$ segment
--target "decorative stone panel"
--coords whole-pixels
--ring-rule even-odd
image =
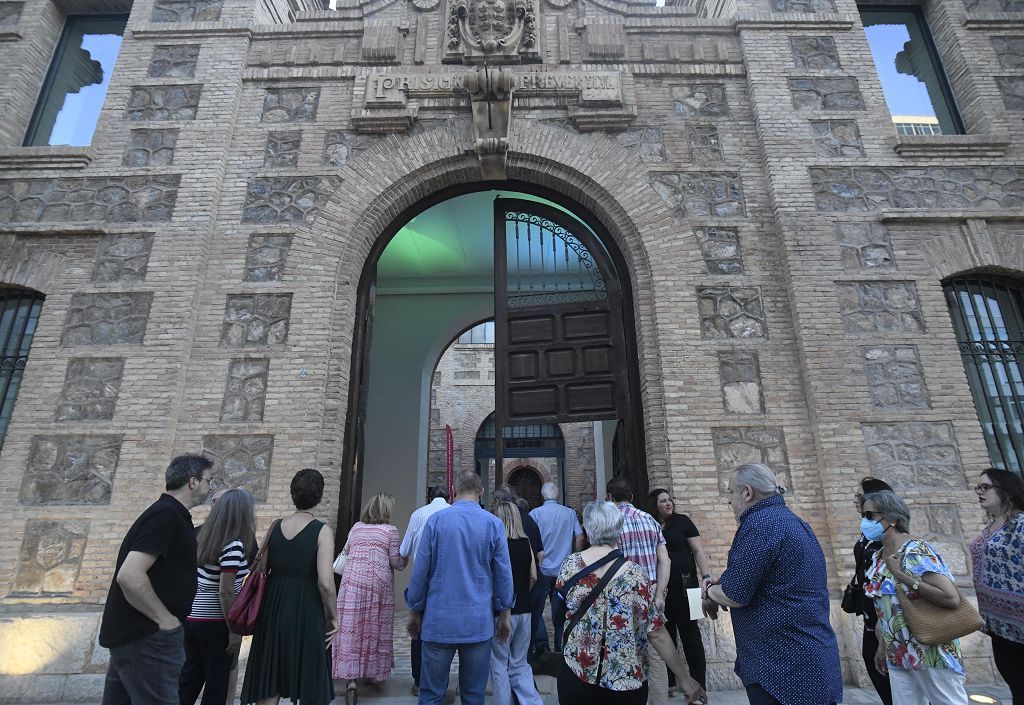
[[[708,172],[684,172],[672,174],[659,174],[652,177],[652,185],[661,197],[674,211],[674,215],[677,222],[691,216],[733,217],[746,215],[740,176],[736,173]]]
[[[834,39],[828,36],[819,36],[811,37],[805,36],[803,37],[791,37],[790,41],[795,67],[802,69],[840,69],[841,65]]]
[[[266,502],[273,448],[273,435],[213,435],[202,437],[202,454],[214,462],[210,471],[221,485],[231,487],[241,487],[250,492],[256,501]]]
[[[269,370],[269,359],[239,359],[230,361],[223,404],[220,418],[220,422],[261,422],[263,417]]]
[[[107,421],[113,418],[122,378],[125,362],[124,358],[74,358],[69,361],[64,384],[54,421]]]
[[[992,44],[999,61],[1001,67],[1009,69],[1024,69],[1024,36],[991,37]]]
[[[829,13],[836,12],[836,7],[833,0],[771,0],[771,7],[773,12],[788,12],[813,14],[818,13]]]
[[[708,124],[686,125],[686,131],[690,157],[692,162],[700,164],[723,161],[723,152],[718,128],[714,125]]]
[[[93,282],[129,282],[142,281],[146,275],[153,239],[152,234],[126,234],[122,235],[105,235],[100,241],[92,277]]]
[[[764,414],[764,403],[758,354],[752,352],[740,351],[721,351],[719,355],[719,368],[722,387],[724,410],[731,414]]]
[[[194,77],[200,49],[200,45],[177,45],[171,46],[161,45],[154,48],[148,72],[148,76],[152,78],[190,78]]]
[[[24,3],[20,2],[0,2],[0,28],[7,28],[15,26],[18,24],[23,9]]]
[[[1019,209],[1024,207],[1024,167],[1017,166],[965,167],[882,168],[876,167],[810,167],[809,172],[818,212],[860,212],[892,208],[925,209]]]
[[[123,165],[132,167],[153,166],[168,166],[172,164],[179,131],[177,128],[157,129],[150,129],[145,128],[130,130],[127,148],[122,160]]]
[[[789,87],[791,91],[793,107],[798,110],[864,110],[865,106],[855,78],[803,78],[788,78]]]
[[[29,519],[25,526],[12,593],[18,595],[59,595],[72,593],[75,587],[85,549],[89,523],[82,521],[64,521]]]
[[[735,338],[758,338],[765,337],[767,333],[760,289],[756,287],[704,287],[697,290],[702,337],[712,339]]]
[[[810,131],[814,144],[816,156],[824,158],[839,158],[864,157],[865,153],[857,124],[855,120],[811,120],[810,125]]]
[[[368,63],[394,63],[398,61],[402,53],[403,36],[398,25],[394,22],[386,22],[370,20],[365,22],[361,52],[362,59]]]
[[[139,344],[143,342],[153,297],[152,292],[120,292],[116,293],[82,293],[72,294],[61,339],[61,346],[85,345],[116,345]]]
[[[344,166],[350,159],[379,141],[379,137],[375,135],[365,135],[345,130],[328,130],[325,137],[325,147],[322,162],[325,165],[340,167]]]
[[[884,479],[898,491],[913,488],[946,488],[965,489],[965,478],[952,425],[948,422],[905,421],[886,423],[863,423],[861,427],[872,475]]]
[[[107,505],[110,501],[111,491],[121,446],[121,435],[41,435],[32,437],[27,469],[20,488],[19,502],[26,505]]]
[[[244,280],[256,282],[280,281],[292,240],[290,235],[252,235],[249,240],[245,269]]]
[[[844,330],[852,334],[919,334],[926,331],[914,283],[906,281],[877,281],[873,282],[840,282],[836,284]]]
[[[698,228],[695,231],[699,246],[709,274],[743,274],[743,267],[739,236],[736,228],[710,226]]]
[[[223,0],[156,0],[150,19],[153,22],[186,22],[195,21],[199,22],[220,20]]]
[[[286,123],[313,122],[316,116],[320,94],[320,88],[283,88],[279,89],[268,89],[264,99],[261,122],[268,123]]]
[[[663,139],[663,133],[661,128],[651,127],[641,127],[611,134],[613,139],[619,144],[634,153],[644,162],[660,163],[666,161],[666,152]]]
[[[586,24],[584,35],[584,50],[586,59],[596,61],[619,60],[626,56],[626,36],[625,25],[620,21],[606,21],[602,22],[591,20]]]
[[[957,506],[952,504],[935,504],[933,505],[915,506],[912,527],[915,533],[922,534],[936,549],[955,576],[968,576],[968,552]]]
[[[174,209],[180,176],[175,174],[151,176],[21,179],[0,181],[0,222],[83,222],[94,221],[118,223],[131,222],[157,222],[170,220]]]
[[[1003,98],[1004,105],[1007,110],[1018,111],[1024,110],[1024,77],[1015,76],[1013,77],[996,77],[996,81]]]
[[[292,167],[297,166],[301,144],[302,131],[288,131],[286,132],[272,132],[268,134],[263,164],[266,168]]]
[[[188,85],[138,86],[132,87],[127,108],[127,120],[132,121],[165,121],[169,120],[190,121],[196,118],[202,91],[202,84],[192,84]]]
[[[840,223],[835,224],[835,236],[839,247],[842,264],[846,271],[872,270],[877,272],[895,269],[894,255],[887,228],[879,223]]]
[[[762,463],[773,469],[779,483],[788,490],[792,490],[792,485],[783,429],[776,427],[764,428],[720,428],[712,429],[712,436],[720,486],[720,494],[726,497],[733,471],[739,466],[746,463]]]
[[[726,96],[725,84],[695,84],[677,88],[673,90],[674,110],[676,114],[689,118],[725,117],[729,114]]]
[[[289,176],[279,177],[257,178],[249,180],[241,218],[242,222],[267,223],[312,223],[339,183],[340,179],[329,177],[307,177]]]
[[[916,346],[908,345],[881,345],[861,348],[872,403],[875,408],[888,409],[929,408],[929,401]]]
[[[291,301],[291,294],[245,294],[228,296],[221,340],[221,346],[233,348],[256,346],[273,346],[285,344],[288,335]]]

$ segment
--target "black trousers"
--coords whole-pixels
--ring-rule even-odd
[[[891,689],[888,675],[880,673],[876,670],[874,659],[878,646],[878,642],[873,628],[865,628],[863,633],[862,656],[867,672],[878,695],[884,705],[893,705]]]
[[[421,670],[422,664],[422,641],[419,639],[411,639],[411,646],[410,650],[412,674],[415,686],[419,687]]]
[[[666,617],[666,628],[673,643],[678,646],[677,633],[682,642],[683,651],[691,677],[704,687],[706,683],[706,658],[698,621],[690,619],[689,607],[685,587],[670,584],[667,592],[665,609]],[[674,673],[669,669],[668,674],[669,687],[675,687],[676,681]]]
[[[646,705],[648,697],[648,685],[646,680],[639,689],[630,691],[614,691],[581,681],[564,663],[558,672],[557,683],[558,705]]]
[[[202,705],[224,705],[226,700],[229,676],[235,664],[235,655],[227,652],[229,632],[225,621],[209,622],[185,621],[185,661],[179,682],[179,697],[180,705],[193,705],[203,689]]]
[[[995,664],[997,669],[1010,688],[1013,705],[1024,705],[1024,644],[1006,639],[996,635],[991,635]]]

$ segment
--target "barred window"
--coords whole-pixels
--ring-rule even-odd
[[[1024,287],[1010,280],[994,277],[965,277],[947,281],[943,287],[968,380],[993,466],[1020,472],[1024,458],[1024,432],[1022,428],[1022,402],[1024,398],[1024,375],[1021,370],[1024,359]]]
[[[27,358],[42,306],[44,297],[39,293],[23,289],[0,288],[0,448],[3,447],[4,440],[18,394]]]

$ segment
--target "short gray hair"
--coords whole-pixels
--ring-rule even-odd
[[[557,485],[553,482],[545,482],[541,488],[541,495],[546,500],[553,500],[558,499],[559,493]]]
[[[864,496],[863,503],[871,502],[876,508],[877,513],[894,524],[897,530],[903,533],[910,533],[911,516],[908,506],[892,490],[884,490],[868,494]]]
[[[738,466],[734,472],[736,486],[750,486],[755,492],[765,495],[783,494],[786,490],[779,485],[775,474],[767,465],[760,463],[749,463]]]
[[[591,545],[618,545],[623,523],[623,515],[614,503],[606,501],[594,501],[585,505],[583,512],[583,523],[587,534],[587,538]]]

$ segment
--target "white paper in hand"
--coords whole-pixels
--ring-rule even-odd
[[[702,593],[701,588],[687,588],[687,596],[691,621],[695,620],[703,617],[702,604]]]

